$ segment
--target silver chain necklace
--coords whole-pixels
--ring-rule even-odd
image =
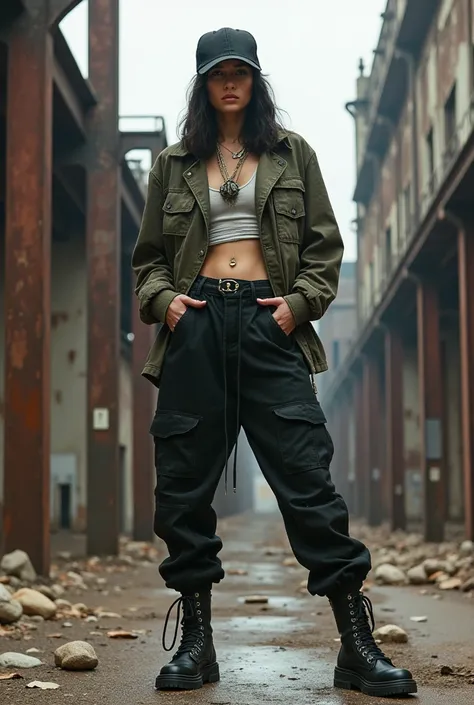
[[[233,159],[235,160],[240,159],[243,155],[245,151],[245,147],[242,147],[239,151],[235,152],[230,149],[225,145],[223,143],[219,143],[219,146],[223,147],[225,149],[231,154]]]

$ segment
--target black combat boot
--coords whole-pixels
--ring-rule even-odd
[[[163,646],[166,651],[170,651],[175,647],[180,622],[179,618],[182,605],[183,611],[183,616],[181,621],[182,635],[180,646],[170,662],[162,668],[156,679],[156,689],[160,690],[175,689],[183,689],[188,690],[201,688],[205,683],[220,681],[219,669],[212,637],[211,616],[211,591],[207,589],[180,596],[171,606],[166,617],[163,632]],[[172,645],[168,648],[165,643],[166,631],[170,615],[174,606],[178,605],[175,633]]]
[[[370,696],[384,697],[416,693],[417,686],[409,670],[395,668],[391,661],[376,644],[372,633],[375,628],[375,623],[372,604],[369,598],[356,591],[331,598],[330,601],[341,637],[342,646],[339,653],[334,682],[335,687],[351,690],[358,690]]]

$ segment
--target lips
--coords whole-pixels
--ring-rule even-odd
[[[230,100],[232,99],[237,100],[238,98],[239,97],[234,94],[228,94],[224,95],[222,100]]]

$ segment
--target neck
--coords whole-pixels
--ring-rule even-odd
[[[240,137],[244,122],[244,114],[228,115],[219,114],[218,117],[218,121],[219,141],[225,144],[240,144]]]

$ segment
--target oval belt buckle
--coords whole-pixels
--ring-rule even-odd
[[[230,279],[219,279],[219,283],[218,288],[221,293],[233,293],[237,292],[240,286],[236,280]]]

